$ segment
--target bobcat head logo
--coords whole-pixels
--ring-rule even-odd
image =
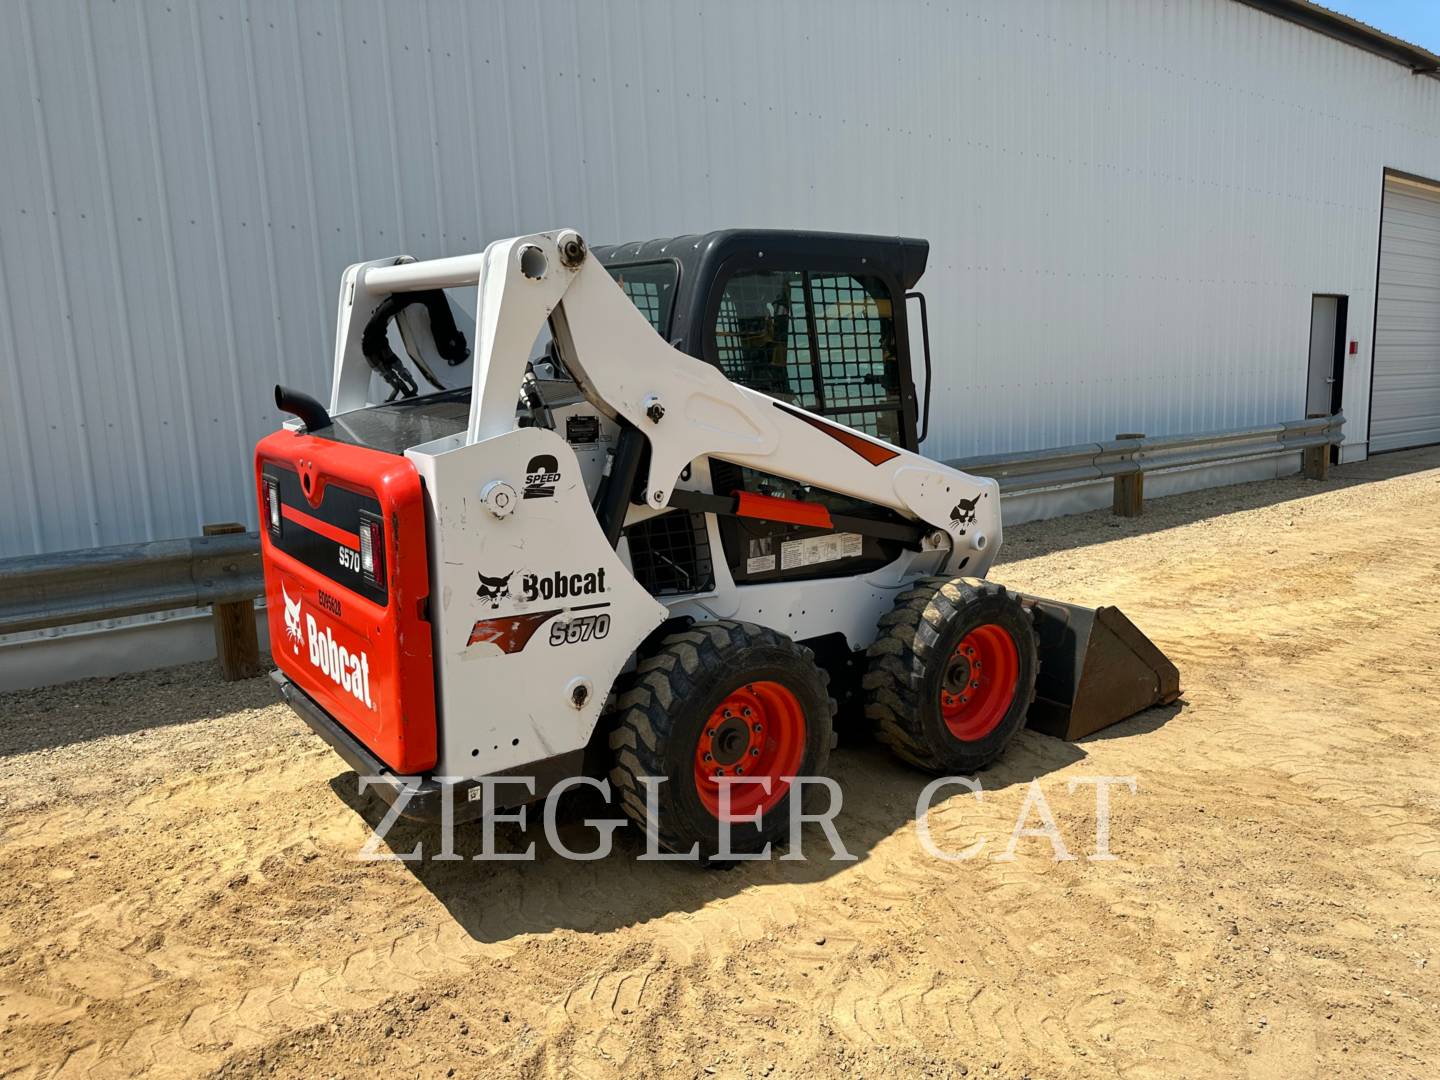
[[[968,500],[960,500],[952,510],[950,515],[951,525],[957,529],[959,535],[966,535],[965,525],[972,523],[976,520],[975,509],[981,496]]]
[[[482,573],[478,575],[480,583],[476,595],[483,600],[488,600],[492,609],[497,609],[500,605],[501,601],[509,596],[509,582],[516,571],[512,571],[505,575],[498,577],[487,576]]]
[[[301,600],[297,599],[292,601],[282,582],[282,592],[284,607],[284,617],[287,637],[295,654],[299,654],[302,639],[300,626]]]

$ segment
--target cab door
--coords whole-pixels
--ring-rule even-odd
[[[726,262],[715,278],[701,331],[701,355],[735,382],[905,449],[916,449],[915,394],[910,374],[903,290],[887,274],[868,265],[837,259],[804,259],[764,266],[747,255]],[[901,542],[776,521],[726,517],[717,522],[722,552],[734,582],[744,584],[856,575],[882,568],[900,555]],[[868,518],[887,523],[901,522],[892,510],[755,469],[711,458],[710,473],[716,494],[743,492],[822,504],[834,515]]]
[[[757,260],[741,257],[727,261],[716,278],[706,310],[701,341],[703,358],[720,368],[731,380],[906,449],[917,450],[915,390],[911,373],[903,289],[883,271],[834,259],[760,266]]]

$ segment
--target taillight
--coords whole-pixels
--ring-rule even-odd
[[[362,511],[359,526],[360,560],[362,575],[369,581],[377,584],[383,582],[385,578],[383,533],[381,519]]]
[[[269,529],[272,535],[279,536],[281,532],[281,506],[278,485],[278,481],[267,477],[264,482],[265,506]]]

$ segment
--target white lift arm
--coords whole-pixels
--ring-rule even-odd
[[[369,370],[357,349],[346,350],[346,328],[352,338],[377,301],[392,292],[477,285],[472,401],[466,442],[473,444],[515,430],[517,398],[534,341],[549,320],[563,361],[595,408],[642,431],[651,449],[645,495],[651,510],[666,508],[683,468],[708,455],[888,507],[933,528],[926,546],[951,546],[946,570],[983,576],[1001,545],[999,483],[963,473],[730,381],[716,367],[674,349],[661,338],[572,229],[495,241],[481,254],[396,265],[362,264],[347,270],[333,407],[358,406],[354,393],[368,383]]]

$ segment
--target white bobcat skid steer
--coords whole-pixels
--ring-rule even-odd
[[[1053,731],[1072,736],[1081,692],[1090,729],[1179,693],[1173,667],[1121,616],[1023,598],[983,579],[1002,541],[998,485],[920,457],[906,305],[929,251],[924,241],[816,233],[732,231],[590,251],[573,230],[501,240],[477,255],[421,262],[395,258],[351,266],[343,276],[330,406],[277,387],[277,405],[297,417],[256,448],[275,677],[287,701],[361,773],[411,777],[406,815],[437,819],[450,782],[458,818],[480,810],[478,777],[509,777],[500,806],[537,799],[560,779],[583,773],[608,777],[622,806],[673,849],[715,853],[720,819],[732,822],[732,850],[757,850],[787,827],[791,778],[825,771],[837,701],[858,703],[897,755],[927,770],[968,773],[993,762],[1025,720],[1038,686]],[[452,308],[445,290],[474,290],[474,322]],[[658,802],[647,807],[646,778],[660,778]],[[1107,653],[1098,677],[1085,658],[1099,647]]]

